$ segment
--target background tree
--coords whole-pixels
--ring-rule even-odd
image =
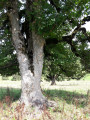
[[[46,46],[46,53],[47,53],[45,57],[44,72],[44,73],[47,78],[48,81],[48,77],[52,82],[51,85],[55,84],[55,80],[61,81],[65,79],[69,80],[70,79],[79,79],[84,76],[87,72],[85,72],[84,67],[80,62],[80,58],[76,57],[70,49],[70,47],[67,43],[63,42],[64,43],[59,43],[55,45],[53,45],[51,44]]]

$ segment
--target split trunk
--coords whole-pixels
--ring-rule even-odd
[[[11,7],[13,8],[9,10],[8,15],[10,20],[11,26],[12,38],[17,54],[17,59],[19,64],[20,72],[22,80],[21,85],[22,90],[21,95],[21,102],[27,105],[37,106],[42,107],[45,103],[46,105],[47,101],[43,95],[41,91],[40,84],[41,77],[42,73],[43,61],[43,53],[44,39],[43,39],[33,31],[32,32],[32,42],[33,46],[32,55],[32,62],[30,59],[30,53],[27,52],[27,47],[26,49],[24,38],[22,34],[21,33],[19,21],[19,19],[17,7],[17,3],[15,0],[14,4],[15,5]]]

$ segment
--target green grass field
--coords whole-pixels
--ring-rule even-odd
[[[82,79],[85,80],[89,80],[90,82],[90,74],[85,75]]]
[[[90,90],[90,75],[87,75],[83,80],[77,81],[76,80],[68,81],[56,82],[57,85],[51,86],[50,83],[45,81],[41,82],[41,86],[43,91],[43,93],[48,99],[56,102],[57,103],[57,107],[53,108],[49,108],[48,110],[45,110],[43,116],[38,120],[90,120],[90,97],[88,94],[88,90]],[[25,115],[24,114],[20,114],[24,111],[22,109],[22,111],[15,109],[18,107],[18,103],[17,103],[21,93],[21,82],[19,81],[4,81],[0,80],[0,116],[0,120],[25,120],[29,120],[29,118],[25,119],[24,119]],[[35,120],[34,118],[30,120]],[[22,116],[24,115],[24,117]]]

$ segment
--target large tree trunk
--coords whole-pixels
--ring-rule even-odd
[[[17,53],[17,57],[19,64],[20,71],[22,80],[21,84],[22,86],[21,85],[22,90],[21,95],[21,102],[27,104],[25,105],[29,105],[43,107],[43,105],[47,104],[47,100],[45,98],[42,94],[40,86],[40,81],[42,73],[43,61],[43,53],[44,39],[43,39],[33,31],[32,34],[33,47],[32,62],[31,61],[29,58],[30,58],[29,53],[28,55],[27,48],[25,46],[24,39],[21,33],[20,29],[18,13],[17,8],[17,0],[13,1],[13,3],[12,7],[9,11],[8,14],[11,24],[12,30],[11,28],[12,32],[12,39]],[[33,71],[32,68],[32,64],[33,66]]]
[[[23,102],[28,105],[31,103],[31,105],[35,106],[35,105],[39,106],[37,105],[43,105],[46,101],[46,100],[42,94],[40,86],[40,82],[42,73],[43,61],[43,50],[44,40],[42,39],[37,35],[36,34],[35,32],[32,33],[33,45],[33,70],[30,69],[30,65],[32,66],[28,58],[30,58],[27,55],[23,54],[22,53],[23,59],[22,59],[19,54],[18,58],[20,62],[19,63],[21,72],[22,80],[22,91],[21,98],[22,102]],[[24,58],[25,62],[23,60]]]

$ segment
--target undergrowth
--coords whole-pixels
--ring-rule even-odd
[[[90,120],[90,93],[88,92],[87,91],[87,95],[81,94],[79,94],[75,92],[70,92],[62,90],[44,90],[43,93],[49,100],[53,100],[59,105],[56,107],[50,108],[46,109],[46,107],[43,111],[42,117],[41,115],[38,119],[39,120]],[[18,104],[18,100],[20,96],[21,90],[17,89],[8,89],[10,88],[5,89],[1,88],[3,89],[0,89],[0,120],[30,120],[30,116],[34,113],[34,109],[31,110],[30,113],[24,111],[24,104]],[[37,120],[33,115],[33,119],[32,117],[31,120]]]

